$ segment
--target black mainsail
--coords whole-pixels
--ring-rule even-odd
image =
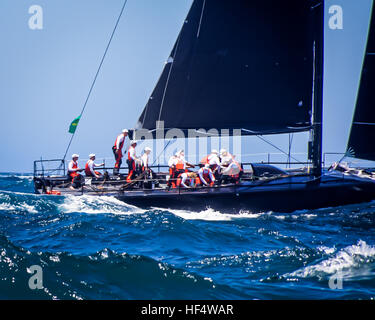
[[[375,82],[375,9],[373,5],[370,27],[368,36],[367,45],[362,71],[354,116],[348,144],[348,153],[357,158],[369,160],[375,160],[375,102],[374,104]]]
[[[190,10],[163,71],[138,121],[137,129],[156,130],[156,121],[164,121],[164,128],[195,129],[245,129],[241,134],[269,134],[305,131],[311,129],[311,119],[314,57],[313,53],[314,41],[312,19],[311,14],[313,5],[322,1],[300,0],[276,1],[254,0],[194,0]]]

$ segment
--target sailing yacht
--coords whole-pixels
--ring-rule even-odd
[[[261,211],[270,210],[288,212],[300,209],[311,209],[370,201],[375,199],[375,176],[372,171],[346,167],[338,163],[328,169],[322,167],[323,56],[324,48],[324,0],[254,1],[238,0],[234,1],[194,0],[158,81],[131,134],[133,139],[157,138],[174,129],[186,134],[193,132],[212,136],[224,129],[236,136],[280,134],[309,131],[311,139],[307,141],[311,168],[286,171],[268,164],[250,163],[238,182],[191,188],[167,188],[168,173],[159,170],[146,181],[130,183],[107,174],[103,180],[87,179],[86,184],[76,190],[71,190],[69,181],[65,175],[65,161],[59,159],[61,175],[44,171],[45,160],[34,161],[34,181],[36,193],[106,196],[113,196],[128,203],[143,207],[184,208],[198,210],[208,207],[236,212],[242,210]],[[375,136],[375,116],[370,102],[371,86],[374,71],[375,34],[374,15],[372,19],[358,98],[349,141],[347,155],[375,161],[375,152],[371,142]]]

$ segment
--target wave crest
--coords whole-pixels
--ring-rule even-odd
[[[102,213],[119,214],[123,214],[127,215],[135,213],[144,213],[145,211],[135,206],[128,204],[113,197],[107,196],[101,196],[99,197],[82,195],[84,196],[66,196],[63,203],[58,206],[60,210],[65,213],[74,213],[72,212],[82,213],[97,214]]]
[[[334,253],[335,249],[329,250],[326,248],[322,249],[326,252],[334,256],[332,256],[323,260],[318,263],[304,267],[286,275],[286,277],[310,278],[317,277],[321,279],[327,276],[335,274],[338,272],[345,272],[345,276],[348,278],[354,278],[359,275],[364,276],[367,274],[373,274],[375,271],[375,246],[369,245],[364,241],[359,240],[357,244],[346,247]],[[367,268],[367,272],[363,273],[360,269],[363,267]]]

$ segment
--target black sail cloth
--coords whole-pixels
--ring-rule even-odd
[[[313,79],[313,47],[311,15],[311,8],[316,1],[294,0],[283,1],[275,0],[195,0],[192,6],[158,82],[138,121],[137,129],[155,130],[157,120],[164,121],[165,131],[171,128],[188,129],[247,129],[241,134],[257,134],[282,133],[308,130],[310,125]]]
[[[375,16],[375,8],[373,8],[366,50],[361,77],[354,116],[350,135],[348,143],[348,151],[353,157],[370,160],[375,160],[375,100],[374,96],[375,92]]]

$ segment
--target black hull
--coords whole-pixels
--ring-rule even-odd
[[[367,179],[335,179],[325,178],[318,184],[314,179],[308,182],[288,181],[292,179],[285,179],[276,183],[262,186],[246,185],[242,184],[236,186],[220,187],[213,190],[197,191],[178,190],[160,193],[154,192],[143,192],[140,195],[128,193],[115,196],[119,199],[127,203],[135,205],[139,207],[148,208],[152,207],[193,210],[203,210],[209,207],[216,210],[233,213],[238,213],[241,211],[262,212],[266,211],[289,212],[305,209],[314,209],[346,205],[372,201],[375,197],[375,182]]]
[[[200,211],[209,208],[222,212],[235,213],[240,213],[241,211],[260,212],[268,211],[287,212],[306,209],[315,209],[367,202],[375,200],[375,180],[369,178],[342,174],[338,172],[323,175],[319,181],[310,175],[277,176],[273,178],[243,181],[236,185],[232,184],[192,189],[179,188],[175,189],[158,188],[154,189],[136,189],[122,190],[123,182],[120,181],[117,185],[113,181],[108,185],[100,187],[94,185],[75,190],[65,187],[55,186],[54,190],[60,194],[78,196],[82,195],[97,196],[112,196],[129,204],[144,208],[182,209],[196,211]],[[50,178],[50,182],[39,178],[47,185],[57,182],[56,178]],[[35,179],[35,193],[44,193],[39,187]]]

